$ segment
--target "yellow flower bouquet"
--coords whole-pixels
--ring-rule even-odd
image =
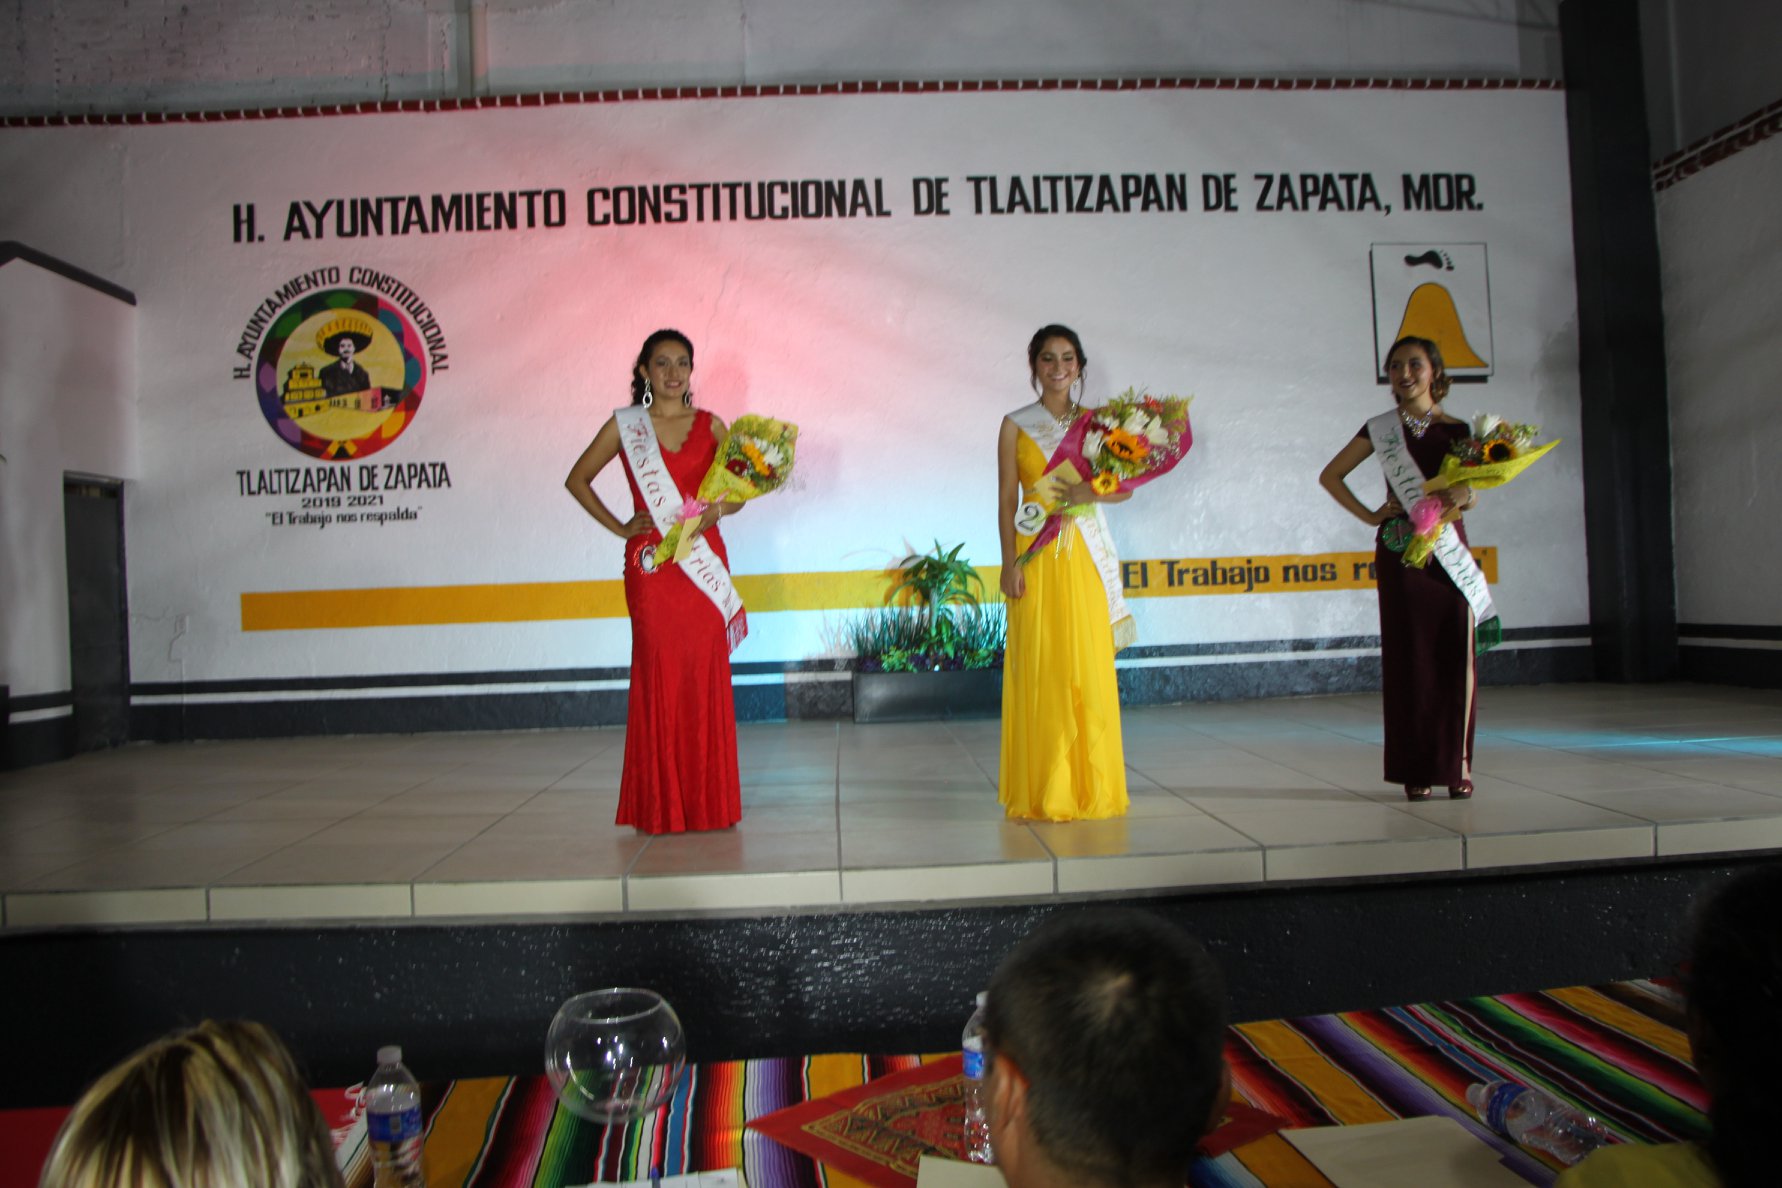
[[[685,559],[696,536],[685,530],[715,502],[743,502],[778,490],[791,475],[798,429],[793,424],[754,414],[745,414],[732,423],[694,497],[685,500],[675,522],[651,555],[651,568]]]
[[[1061,490],[1087,478],[1092,491],[1103,496],[1133,489],[1170,471],[1193,446],[1188,410],[1193,397],[1155,396],[1129,388],[1099,408],[1083,410],[1048,463],[1047,471],[1035,488],[1047,517],[1018,563],[1026,563],[1059,534],[1064,516],[1075,510],[1062,504]]]
[[[1432,496],[1458,484],[1486,490],[1506,484],[1559,444],[1559,440],[1535,445],[1540,426],[1508,422],[1490,414],[1481,414],[1472,421],[1472,434],[1454,443],[1435,477],[1423,483],[1424,496],[1408,512],[1413,534],[1404,551],[1403,560],[1408,567],[1421,568],[1427,564],[1435,543],[1447,524],[1459,518],[1459,510]]]

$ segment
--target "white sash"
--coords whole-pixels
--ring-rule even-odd
[[[1107,599],[1116,652],[1134,643],[1137,637],[1136,626],[1124,598],[1119,562],[1111,543],[1111,538],[1103,509],[1100,504],[1090,504],[1088,512],[1071,516],[1101,579]],[[1009,414],[1009,419],[1032,439],[1049,461],[1063,440],[1068,426],[1059,425],[1056,419],[1040,402],[1036,401]],[[1043,521],[1043,509],[1024,492],[1023,504],[1017,517],[1018,525],[1032,524],[1032,529],[1022,534],[1033,535]]]
[[[645,408],[634,405],[616,409],[613,415],[619,434],[622,451],[656,528],[664,534],[674,525],[685,500],[663,460],[651,417]],[[726,626],[729,651],[734,651],[748,633],[744,606],[725,566],[701,535],[694,538],[691,548],[680,566],[719,611]],[[648,548],[641,556],[652,556]]]
[[[1407,514],[1417,500],[1424,496],[1424,475],[1410,454],[1400,413],[1395,409],[1368,419],[1367,429],[1390,489]],[[1444,524],[1433,546],[1433,554],[1469,603],[1477,625],[1495,615],[1487,582],[1476,560],[1449,525]]]

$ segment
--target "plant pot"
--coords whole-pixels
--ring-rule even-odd
[[[856,673],[852,674],[853,720],[858,723],[997,717],[1000,713],[1003,671],[999,668],[943,671]]]

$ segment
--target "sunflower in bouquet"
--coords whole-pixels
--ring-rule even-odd
[[[1094,493],[1105,496],[1133,489],[1168,472],[1186,455],[1193,442],[1188,410],[1192,397],[1156,396],[1129,388],[1099,408],[1085,410],[1065,435],[1036,491],[1036,501],[1022,511],[1044,514],[1045,519],[1018,563],[1026,563],[1059,534],[1064,516],[1083,510],[1063,504],[1062,489],[1086,479]]]
[[[792,423],[747,413],[732,423],[694,497],[686,499],[675,521],[651,555],[651,568],[684,560],[697,536],[687,531],[688,525],[696,520],[715,502],[744,502],[779,489],[791,475],[798,429]]]
[[[1433,496],[1437,492],[1462,484],[1478,489],[1489,489],[1506,484],[1559,444],[1559,440],[1536,445],[1541,428],[1537,425],[1509,422],[1491,414],[1481,414],[1471,423],[1472,434],[1454,442],[1435,477],[1424,482],[1425,497],[1417,501],[1407,514],[1414,534],[1404,550],[1404,564],[1418,569],[1427,564],[1435,543],[1447,524],[1459,518],[1459,511]]]

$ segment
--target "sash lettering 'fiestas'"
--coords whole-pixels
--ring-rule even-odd
[[[1390,489],[1402,507],[1413,508],[1425,491],[1423,473],[1410,453],[1400,413],[1394,409],[1369,419],[1366,427]],[[1454,531],[1449,531],[1446,523],[1439,523],[1429,552],[1438,561],[1467,601],[1472,612],[1479,640],[1497,638],[1497,625],[1487,629],[1486,624],[1496,617],[1486,579],[1476,560]]]
[[[654,525],[665,534],[675,526],[685,502],[662,457],[649,411],[636,405],[617,409],[613,416],[619,430],[621,446]],[[694,537],[682,566],[688,577],[711,601],[725,621],[729,651],[733,652],[747,635],[747,620],[743,604],[723,562],[704,540]],[[640,559],[654,559],[653,551],[639,553]]]
[[[695,537],[685,531],[687,523],[697,519],[715,502],[744,502],[779,489],[791,475],[798,429],[794,424],[747,413],[733,422],[695,496],[683,502],[675,521],[653,553],[654,564],[685,563]]]

